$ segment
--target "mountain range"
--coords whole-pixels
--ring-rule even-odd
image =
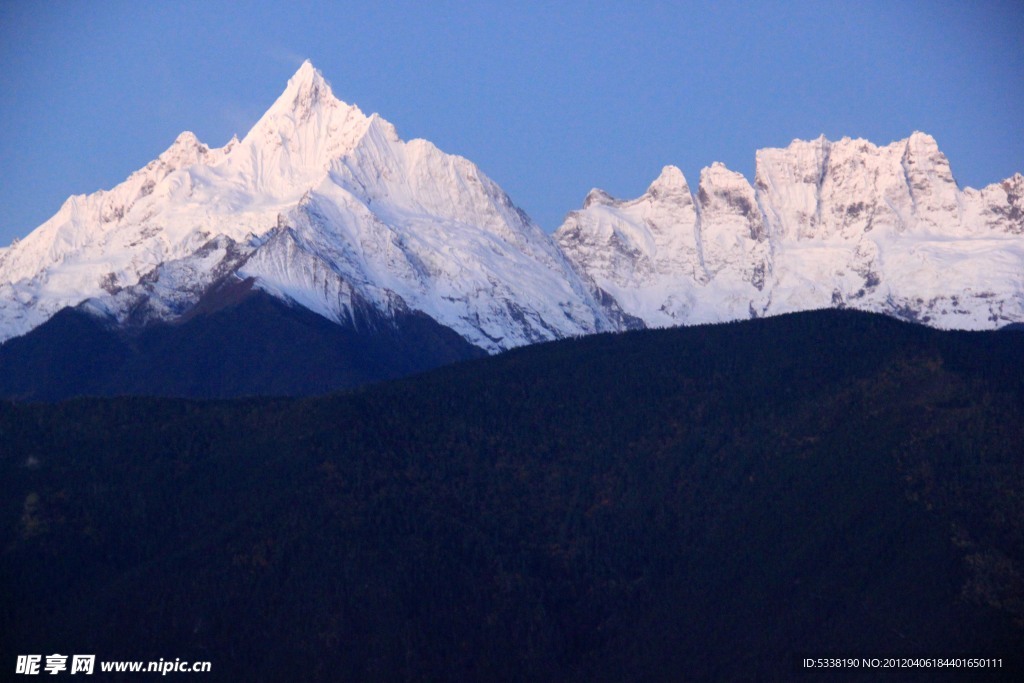
[[[421,140],[403,141],[389,122],[340,101],[308,61],[247,135],[214,149],[185,132],[161,156],[109,191],[70,198],[53,218],[0,253],[0,398],[0,424],[0,586],[0,660],[39,653],[95,653],[98,660],[212,661],[212,680],[788,680],[801,677],[807,657],[918,662],[900,680],[1022,680],[1024,641],[1024,232],[1024,176],[979,189],[960,188],[936,142],[922,132],[882,147],[862,140],[814,140],[758,151],[754,184],[719,163],[703,170],[694,191],[678,168],[667,165],[642,196],[626,201],[596,190],[549,235],[473,164]],[[983,668],[919,663],[958,657],[985,663]]]
[[[668,165],[640,198],[621,201],[596,188],[551,236],[541,229],[471,162],[420,140],[403,141],[389,122],[338,100],[321,74],[307,60],[277,100],[243,139],[212,149],[186,131],[166,151],[112,190],[71,197],[44,225],[0,252],[0,340],[22,340],[0,346],[0,370],[65,363],[78,345],[67,337],[67,322],[77,315],[106,349],[123,346],[122,361],[96,369],[96,383],[55,394],[132,392],[117,376],[165,362],[142,337],[181,338],[183,331],[258,296],[283,315],[317,315],[354,338],[397,340],[392,345],[367,342],[351,363],[389,368],[378,379],[409,371],[396,366],[425,333],[432,340],[415,369],[543,341],[608,331],[729,321],[818,308],[845,307],[883,313],[941,328],[990,329],[1024,321],[1024,175],[979,190],[959,188],[935,140],[922,132],[881,148],[861,139],[794,141],[788,148],[759,150],[754,184],[718,163],[702,171],[695,194],[678,168]],[[240,326],[253,333],[219,341],[205,351],[263,357],[274,349],[261,339],[266,318],[252,318]],[[5,396],[49,395],[30,379],[0,387]],[[236,394],[228,389],[194,391],[160,385],[150,392],[195,395]]]

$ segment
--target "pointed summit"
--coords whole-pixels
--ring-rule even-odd
[[[609,194],[603,190],[598,188],[593,188],[587,195],[583,203],[583,210],[593,205],[610,205],[615,203],[615,199]]]
[[[179,134],[172,145],[172,147],[190,147],[202,145],[197,136],[191,131],[186,130]]]
[[[912,145],[920,147],[938,147],[937,143],[934,137],[927,133],[915,130],[909,137],[907,140],[908,145]]]
[[[305,59],[293,76],[289,81],[302,80],[311,80],[318,77],[322,79],[322,75],[312,64],[311,59]]]
[[[340,104],[333,94],[329,85],[320,72],[314,67],[310,61],[306,59],[289,80],[285,90],[267,113],[287,113],[297,122],[307,119],[318,106]]]
[[[195,134],[190,131],[185,131],[178,135],[169,148],[159,155],[158,160],[172,168],[180,168],[194,164],[199,163],[208,152],[208,147],[199,140]]]
[[[681,170],[677,167],[673,165],[667,165],[662,170],[659,176],[652,182],[647,191],[648,194],[656,198],[664,196],[678,195],[684,193],[689,194],[689,190],[687,182]]]
[[[904,150],[904,160],[913,163],[920,159],[945,158],[939,148],[936,139],[929,134],[919,131],[915,131],[903,142]]]
[[[321,72],[312,65],[311,61],[307,59],[302,63],[298,69],[288,81],[287,91],[292,89],[309,91],[318,90],[325,90],[327,95],[331,94],[330,88],[323,76]]]
[[[291,77],[282,93],[266,112],[247,137],[257,130],[295,128],[314,118],[322,120],[338,113],[346,115],[350,112],[358,114],[360,119],[366,118],[356,107],[348,105],[335,97],[329,84],[309,60],[306,60]]]
[[[322,74],[307,59],[289,80],[283,92],[243,139],[239,146],[248,166],[257,170],[253,178],[257,187],[264,191],[273,187],[295,187],[311,183],[325,172],[330,162],[351,150],[367,131],[370,121],[357,107],[349,105],[336,98]]]

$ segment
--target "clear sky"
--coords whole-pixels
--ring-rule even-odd
[[[235,133],[241,137],[283,89],[287,79],[306,57],[322,71],[339,98],[392,121],[404,139],[423,137],[476,163],[546,230],[552,231],[594,186],[621,197],[638,196],[666,164],[678,165],[694,187],[701,168],[719,160],[752,179],[755,149],[787,145],[793,138],[860,136],[882,145],[921,129],[936,137],[961,185],[980,187],[1024,170],[1024,8],[1022,0],[789,2],[422,2],[31,2],[0,0],[0,246],[27,233],[54,213],[67,196],[112,187],[164,150],[182,130],[191,130],[210,146],[221,146]]]

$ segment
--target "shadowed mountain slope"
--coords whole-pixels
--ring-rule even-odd
[[[0,396],[17,399],[53,401],[78,396],[105,396],[124,395],[223,398],[257,395],[302,395],[323,394],[378,381],[406,376],[448,363],[481,356],[485,353],[421,313],[397,313],[386,319],[369,307],[357,309],[352,322],[342,326],[302,307],[291,306],[263,292],[251,290],[240,283],[229,291],[217,291],[203,299],[189,317],[174,323],[151,324],[141,328],[122,328],[81,310],[66,309],[26,335],[0,345]]]

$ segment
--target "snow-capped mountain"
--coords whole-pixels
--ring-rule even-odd
[[[733,320],[813,308],[848,306],[891,314],[942,327],[992,328],[1024,320],[1024,177],[1019,175],[981,190],[959,189],[933,138],[920,133],[881,148],[859,139],[795,141],[787,148],[758,151],[755,184],[717,163],[703,170],[694,194],[679,169],[668,165],[640,198],[623,202],[595,189],[552,237],[545,233],[469,160],[444,153],[426,140],[402,141],[391,123],[338,100],[319,72],[306,61],[289,81],[282,95],[244,138],[212,149],[186,131],[163,154],[111,190],[69,198],[56,215],[22,240],[0,250],[0,341],[25,334],[69,306],[129,329],[187,320],[219,292],[253,289],[354,330],[420,315],[488,353],[539,341],[609,330]]]
[[[565,254],[627,313],[652,326],[715,322],[841,305],[894,315],[944,328],[989,329],[1024,320],[1024,182],[1020,174],[982,190],[958,189],[947,160],[931,137],[920,132],[881,148],[861,139],[795,141],[786,149],[764,149],[757,152],[755,186],[718,163],[702,171],[695,198],[678,168],[668,166],[640,198],[619,202],[598,189],[590,192],[581,210],[571,212],[554,236]]]
[[[56,215],[23,240],[0,252],[0,340],[23,334],[66,306],[81,306],[127,325],[174,319],[188,312],[210,288],[227,280],[251,280],[255,287],[343,324],[359,325],[357,311],[370,309],[387,317],[403,311],[420,311],[482,348],[493,351],[537,341],[615,328],[615,324],[549,237],[513,204],[505,193],[466,159],[443,153],[426,140],[401,141],[391,123],[339,101],[319,72],[307,61],[289,81],[286,90],[244,138],[212,150],[184,132],[167,151],[114,189],[70,198]]]

